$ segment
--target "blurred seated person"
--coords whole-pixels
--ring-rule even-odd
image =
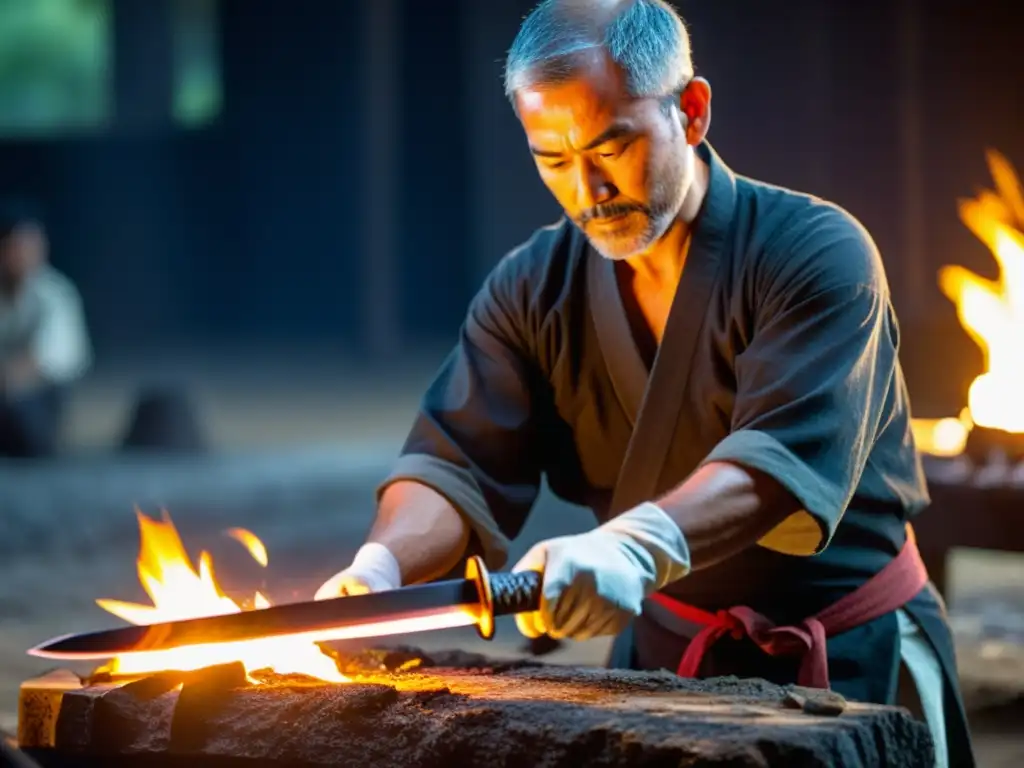
[[[40,218],[29,206],[12,201],[0,202],[0,457],[37,458],[52,456],[56,452],[62,424],[63,405],[68,388],[85,373],[91,363],[91,349],[78,291],[69,279],[49,265],[46,233]]]

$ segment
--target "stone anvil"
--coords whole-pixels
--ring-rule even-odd
[[[835,694],[742,679],[685,680],[666,672],[630,672],[518,662],[504,663],[457,652],[429,655],[414,651],[367,652],[339,661],[339,667],[353,682],[340,684],[265,672],[250,673],[260,684],[250,683],[240,663],[185,673],[160,673],[131,681],[82,679],[61,670],[22,684],[19,711],[19,745],[43,766],[266,766],[270,768],[310,768],[322,766],[409,766],[417,768],[488,766],[887,766],[931,766],[934,754],[927,727],[899,708],[845,702]]]

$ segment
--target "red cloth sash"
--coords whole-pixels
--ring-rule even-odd
[[[696,677],[706,651],[724,635],[729,634],[736,638],[748,637],[764,651],[773,656],[797,656],[802,658],[797,683],[805,687],[828,688],[829,682],[826,642],[827,637],[840,634],[900,608],[918,594],[928,581],[928,575],[918,550],[912,529],[908,524],[906,542],[898,555],[884,568],[856,590],[815,615],[794,626],[778,626],[762,615],[747,607],[738,606],[712,613],[681,602],[660,593],[651,594],[651,599],[680,618],[702,626],[682,656],[677,672],[681,677]]]

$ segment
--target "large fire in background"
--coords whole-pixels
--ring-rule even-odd
[[[999,266],[999,277],[992,282],[960,266],[946,266],[939,271],[939,285],[944,294],[955,304],[960,322],[984,353],[984,371],[971,383],[967,406],[956,419],[914,419],[913,428],[919,451],[940,456],[955,456],[963,451],[970,431],[975,425],[1012,433],[1024,433],[1024,317],[1024,190],[1010,163],[1000,153],[990,150],[986,155],[996,190],[983,190],[974,198],[960,201],[958,207],[961,220],[991,251]]]

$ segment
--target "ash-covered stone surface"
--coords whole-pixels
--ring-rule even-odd
[[[931,766],[933,753],[926,727],[903,710],[852,703],[811,690],[733,678],[698,681],[681,679],[667,672],[648,673],[537,665],[511,667],[474,655],[423,654],[412,649],[388,649],[340,661],[352,683],[332,684],[298,676],[251,673],[261,684],[247,683],[231,665],[184,676],[180,687],[167,688],[166,683],[125,686],[98,685],[64,694],[54,751],[88,758],[134,756],[133,765],[186,765],[197,768],[223,761],[281,768],[325,766],[405,766],[427,768],[461,766],[869,766]]]
[[[496,674],[513,669],[542,666],[541,662],[531,659],[496,660],[481,654],[456,649],[427,651],[415,647],[399,645],[380,649],[371,648],[349,649],[344,646],[335,646],[324,644],[321,649],[334,659],[340,671],[347,675],[359,675],[375,672],[395,672],[439,668],[487,670]]]

